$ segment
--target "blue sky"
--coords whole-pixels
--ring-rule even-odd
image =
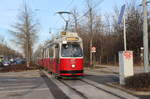
[[[39,20],[40,25],[39,40],[37,44],[37,45],[40,43],[44,43],[44,41],[51,38],[51,34],[49,34],[49,29],[51,28],[54,36],[57,30],[55,29],[61,28],[64,24],[64,23],[61,18],[57,15],[56,16],[56,12],[61,11],[68,11],[74,8],[77,8],[78,11],[81,16],[85,11],[84,12],[86,5],[85,0],[26,0],[27,5],[34,11],[35,18]],[[19,49],[18,48],[13,46],[17,46],[11,42],[12,36],[8,33],[8,29],[11,29],[11,25],[13,25],[16,21],[17,23],[17,18],[19,13],[19,9],[21,9],[23,5],[23,1],[26,1],[24,0],[1,0],[0,7],[0,36],[5,38],[5,40],[11,48]],[[97,11],[100,11],[101,15],[105,14],[106,13],[113,13],[113,9],[116,4],[119,7],[123,4],[124,0],[103,0],[103,2],[97,7],[96,8]],[[93,0],[94,3],[101,1],[99,0]],[[35,9],[40,9],[37,11],[35,11]],[[128,1],[132,1],[130,0],[125,0]],[[137,0],[140,1],[142,0]]]

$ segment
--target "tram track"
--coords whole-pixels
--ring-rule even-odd
[[[135,97],[124,92],[121,92],[115,89],[113,89],[109,87],[104,84],[99,84],[86,78],[80,79],[56,79],[50,75],[49,74],[49,78],[59,86],[63,91],[70,90],[69,92],[67,91],[68,92],[64,92],[72,99],[72,96],[75,95],[81,98],[82,99],[101,99],[99,98],[106,99],[110,98],[115,99],[127,99],[126,96],[128,96],[133,99],[138,99],[136,98]]]
[[[98,89],[99,90],[101,90],[110,94],[117,97],[123,99],[127,99],[123,97],[113,93],[103,88],[101,88],[91,83],[89,83],[89,82],[82,79],[81,80],[81,81],[87,83],[87,84],[92,86]]]
[[[79,81],[84,83],[86,85],[91,86],[95,88],[100,91],[102,91],[112,96],[113,97],[115,97],[115,99],[129,99],[125,96],[128,94],[129,97],[133,99],[139,99],[137,97],[133,95],[129,95],[129,94],[125,92],[121,93],[119,92],[121,91],[116,91],[116,89],[112,90],[108,90],[111,88],[113,88],[108,86],[105,84],[100,85],[102,84],[98,84],[95,82],[85,78],[82,79],[78,79],[77,81],[79,82]],[[89,98],[89,95],[88,97],[86,93],[85,95],[85,93],[81,91],[76,88],[72,87],[72,84],[68,85],[70,84],[67,84],[67,80],[61,80],[61,84],[62,83],[65,85],[79,94],[80,94],[80,96],[84,97],[84,99],[93,99],[91,97]]]
[[[63,80],[59,80],[59,81],[68,87],[72,90],[74,91],[84,99],[88,99],[88,97],[86,97],[83,93],[72,87]]]
[[[98,90],[100,90],[109,94],[115,97],[117,98],[115,99],[119,98],[120,99],[127,99],[123,97],[118,95],[106,90],[95,85],[91,83],[89,83],[89,82],[82,79],[79,79],[78,82],[80,82],[80,81],[84,83],[84,85],[93,87],[97,89]],[[87,95],[83,92],[80,91],[76,88],[72,87],[72,85],[67,83],[70,83],[66,81],[68,80],[61,80],[63,79],[59,80],[59,81],[74,91],[78,94],[83,98],[85,99],[89,99]],[[88,89],[87,88],[87,90],[88,90]],[[91,98],[90,97],[90,99],[91,99]]]
[[[129,93],[125,91],[121,91],[120,89],[116,89],[115,87],[109,86],[106,84],[99,84],[96,82],[89,79],[81,79],[81,81],[86,83],[98,89],[103,91],[116,97],[122,99],[140,99],[138,97],[133,94]]]
[[[61,79],[57,79],[57,80],[66,86],[80,96],[81,98],[86,99],[92,99],[90,98],[83,92],[82,92],[76,88],[73,87],[72,84],[68,83],[70,82],[67,82],[71,80]],[[110,93],[110,92],[98,87],[91,83],[89,83],[89,82],[82,79],[77,79],[79,80],[73,80],[73,82],[76,81],[79,83],[81,82],[85,84],[83,85],[90,86],[91,86],[97,89],[98,90],[102,90],[100,91],[106,92],[114,96],[122,99],[127,99],[122,97],[121,97],[117,95],[115,95],[112,93]],[[46,72],[46,71],[45,70],[45,72]]]
[[[78,99],[88,99],[88,97],[87,97],[82,93],[69,85],[62,79],[57,79],[53,76],[48,74],[47,71],[43,70],[41,70],[41,73],[46,76],[50,78],[52,81],[58,85],[60,85],[67,86],[65,87],[64,88],[68,87],[67,88],[71,90],[71,91],[76,93],[78,95],[76,96],[82,97]],[[62,84],[60,84],[60,83],[61,83]],[[62,86],[60,86],[60,87],[61,87]]]

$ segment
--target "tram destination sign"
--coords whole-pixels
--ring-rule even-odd
[[[77,37],[67,37],[66,40],[69,41],[78,41],[80,39]]]

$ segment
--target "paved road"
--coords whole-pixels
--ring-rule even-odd
[[[46,84],[44,80],[40,76],[38,72],[39,71],[28,71],[26,72],[10,73],[0,73],[0,99],[54,99],[53,95],[50,93],[49,89]]]
[[[119,69],[117,66],[113,67],[115,66],[110,66],[100,65],[100,67],[96,69],[88,69],[87,67],[85,73],[87,74],[85,78],[86,78],[93,81],[98,83],[101,84],[106,84],[114,82],[119,82],[119,77],[118,73]],[[141,99],[150,99],[150,93],[146,93],[146,95],[133,95],[140,98]],[[137,66],[139,67],[134,67],[134,73],[139,73],[143,72],[143,67],[141,66]]]
[[[44,73],[61,89],[69,98],[74,99],[138,99],[140,98],[133,95],[131,95],[125,92],[118,89],[107,86],[103,84],[98,83],[94,81],[86,79],[88,78],[88,76],[84,76],[86,77],[82,79],[71,79],[65,80],[67,79],[57,80],[55,79],[46,72]],[[69,88],[66,88],[68,87],[69,85]],[[101,80],[100,78],[99,80]],[[65,87],[66,85],[67,87]]]
[[[144,97],[135,96],[125,92],[118,89],[112,88],[108,86],[104,85],[107,83],[118,82],[119,79],[118,78],[117,74],[109,73],[108,74],[106,73],[94,72],[94,70],[89,70],[91,71],[86,70],[85,72],[88,74],[84,79],[80,80],[58,80],[53,77],[46,72],[46,74],[49,76],[44,75],[42,72],[33,70],[33,71],[20,72],[16,73],[10,72],[12,73],[0,73],[0,99],[138,99],[142,97],[144,99],[149,99],[149,98],[144,96]],[[69,87],[67,86],[71,86],[71,88]]]

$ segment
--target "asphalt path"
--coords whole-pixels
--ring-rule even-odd
[[[44,80],[41,76],[38,71],[25,71],[27,72],[9,73],[0,73],[0,99],[55,99],[51,92],[50,92],[48,87]]]
[[[119,72],[118,68],[119,69],[116,65],[115,67],[113,66],[101,66],[100,68],[96,69],[86,69],[85,71],[86,75],[85,78],[98,83],[101,84],[106,84],[106,85],[110,83],[118,83],[119,81],[119,77],[118,70]],[[148,95],[136,95],[132,94],[135,96],[140,98],[141,99],[150,99],[150,94]],[[141,67],[134,67],[134,71],[135,73],[139,73],[143,72],[143,68]]]
[[[48,76],[47,76],[42,72],[38,70],[34,70],[32,71],[18,72],[0,73],[0,99],[81,99],[85,98],[80,96],[82,95],[76,92],[78,92],[82,93],[88,99],[119,99],[117,98],[126,99],[138,99],[136,98],[143,99],[150,99],[150,97],[148,96],[136,96],[125,92],[115,88],[112,88],[106,85],[108,83],[118,82],[119,80],[118,74],[115,73],[115,74],[108,72],[97,72],[100,70],[85,70],[86,75],[85,76],[83,79],[85,81],[79,80],[63,80],[64,83],[63,83],[59,80],[56,79],[49,74],[47,73]],[[71,89],[65,85],[71,86],[72,87]]]

